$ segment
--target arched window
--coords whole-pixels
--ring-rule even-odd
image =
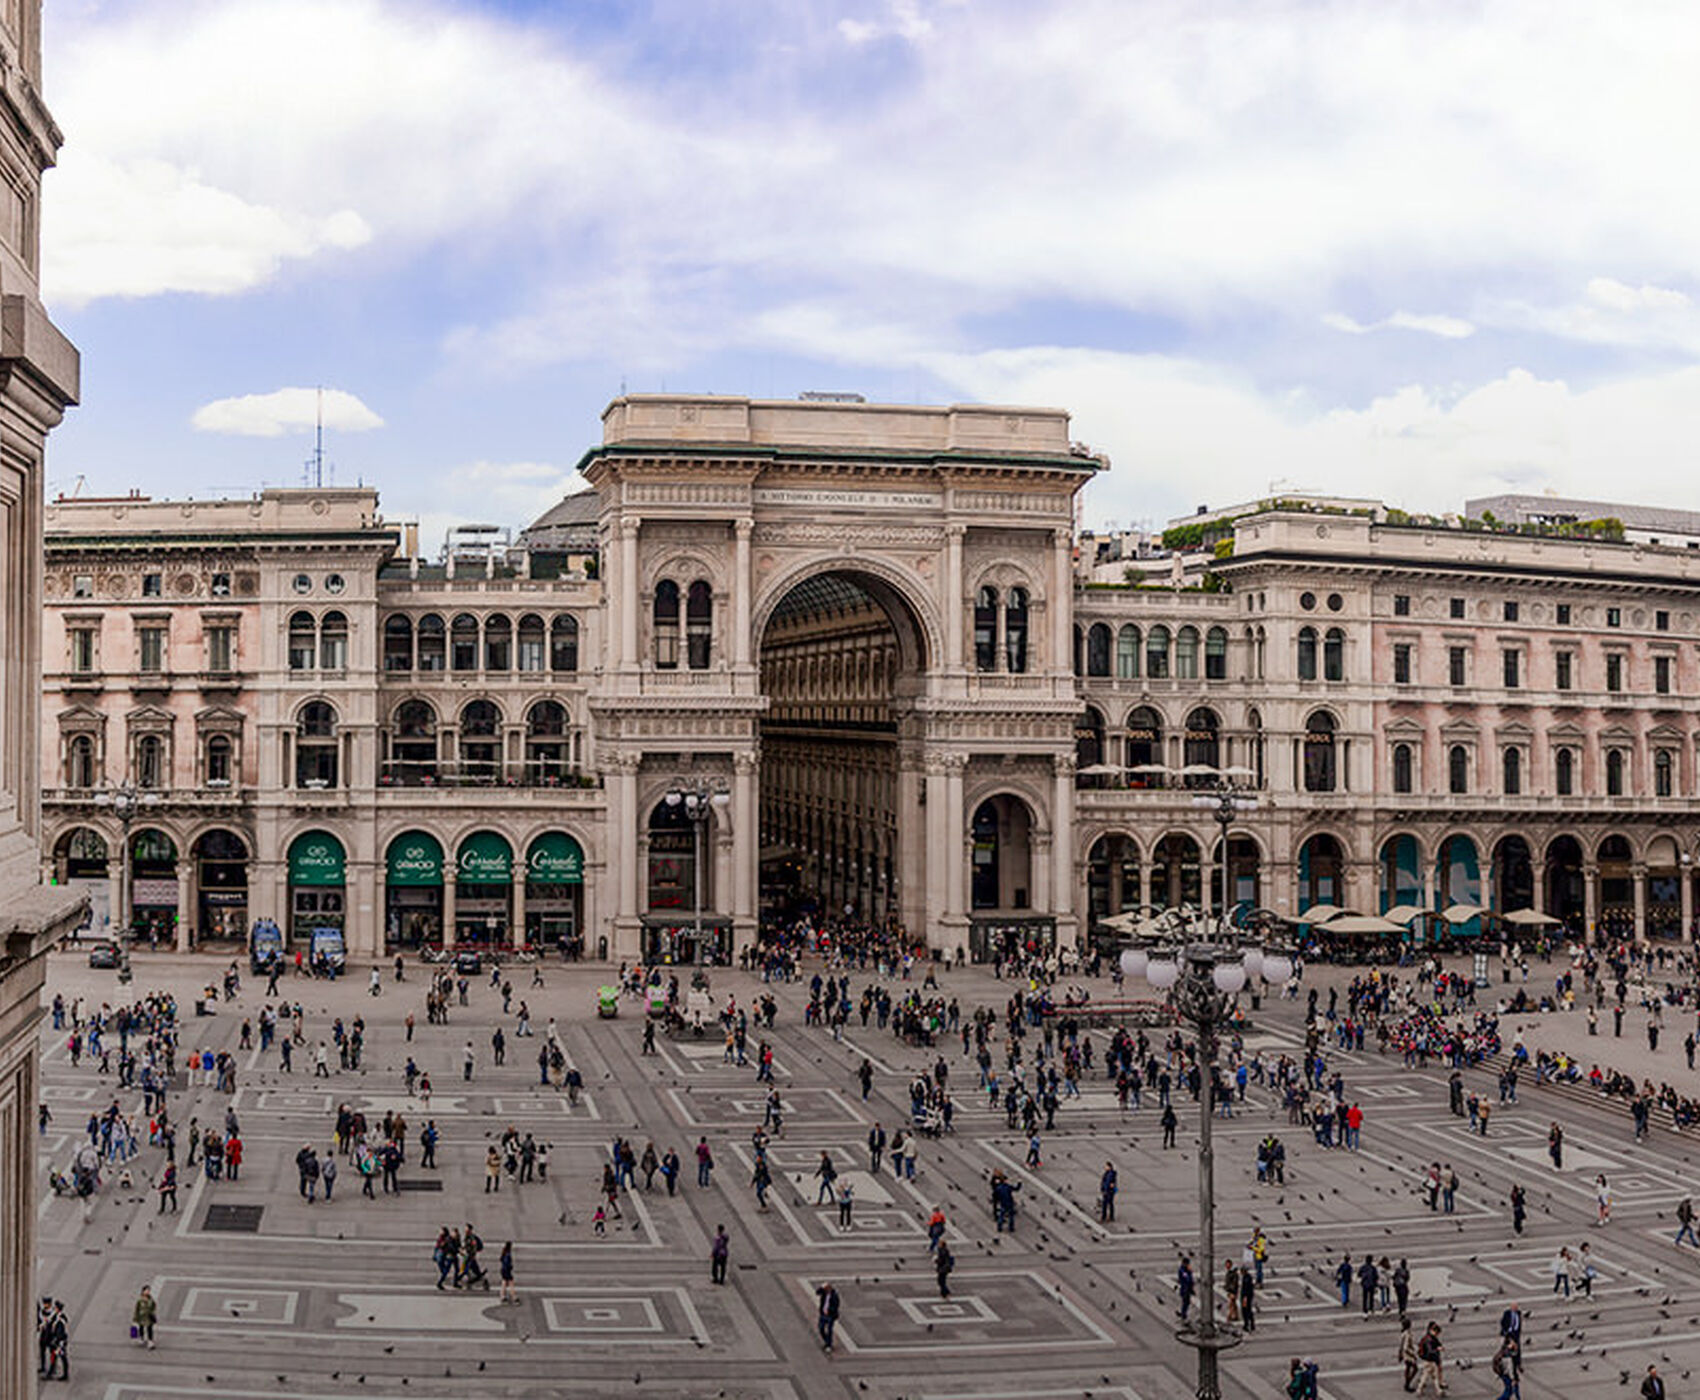
[[[1007,596],[1004,615],[1005,637],[1005,662],[1007,671],[1012,674],[1024,674],[1027,669],[1029,598],[1027,590],[1020,587],[1012,587]]]
[[[1150,628],[1146,640],[1146,676],[1151,679],[1167,679],[1170,675],[1170,634],[1167,627],[1159,625]]]
[[[1077,677],[1084,675],[1084,652],[1085,648],[1084,631],[1080,624],[1075,624],[1073,631],[1073,672]]]
[[[680,595],[678,585],[671,580],[662,579],[656,585],[653,599],[654,663],[657,669],[677,669],[679,662],[680,634]]]
[[[462,712],[460,724],[460,771],[462,776],[476,782],[492,782],[497,777],[500,765],[501,740],[500,742],[501,712],[493,702],[481,699],[470,702]]]
[[[978,591],[974,611],[974,649],[976,669],[981,672],[994,671],[996,664],[996,637],[998,602],[997,589],[985,585]]]
[[[512,669],[512,629],[510,619],[504,614],[499,613],[486,617],[484,626],[485,670],[495,672],[504,672]]]
[[[333,707],[325,701],[312,701],[303,707],[298,717],[296,739],[296,787],[331,788],[338,786],[338,760],[337,715]]]
[[[1228,638],[1226,630],[1220,627],[1213,627],[1207,632],[1205,642],[1205,680],[1225,680],[1227,676],[1227,650]]]
[[[95,786],[95,751],[92,737],[86,734],[73,736],[68,747],[67,783],[70,788],[85,789]]]
[[[383,639],[383,669],[387,672],[408,672],[413,669],[414,659],[412,622],[407,616],[398,614],[389,616],[385,621]]]
[[[1119,679],[1135,679],[1139,677],[1141,641],[1140,629],[1132,624],[1124,624],[1118,631],[1116,649],[1116,674]]]
[[[333,610],[325,614],[320,629],[320,668],[325,671],[338,672],[346,670],[348,659],[348,620],[342,612]]]
[[[395,712],[394,731],[391,743],[391,780],[407,786],[434,783],[438,775],[438,719],[434,708],[425,700],[411,699],[402,703]]]
[[[1503,751],[1502,762],[1503,793],[1507,795],[1519,795],[1521,791],[1521,775],[1522,760],[1521,751],[1515,747],[1509,747]]]
[[[1129,772],[1129,786],[1140,788],[1155,788],[1164,786],[1164,774],[1152,770],[1163,764],[1162,741],[1162,717],[1151,707],[1140,705],[1128,714],[1125,742],[1125,759]]]
[[[1325,635],[1323,650],[1323,676],[1326,681],[1338,682],[1344,680],[1344,633],[1342,629],[1330,628]]]
[[[1570,748],[1559,748],[1555,755],[1555,795],[1564,796],[1574,795],[1574,754]]]
[[[1448,753],[1448,789],[1451,794],[1463,794],[1469,791],[1468,753],[1464,745],[1452,745]]]
[[[446,656],[446,629],[442,618],[434,614],[427,614],[419,619],[417,627],[417,665],[420,672],[441,672],[445,670]]]
[[[579,628],[575,616],[562,614],[555,617],[551,624],[551,641],[550,668],[553,673],[574,673],[578,670]]]
[[[1175,675],[1177,679],[1194,680],[1198,678],[1198,654],[1199,636],[1197,630],[1189,625],[1179,629],[1176,639],[1175,658]]]
[[[567,711],[563,705],[553,700],[543,700],[535,703],[528,712],[526,724],[526,776],[529,783],[550,786],[558,784],[568,775],[570,759],[570,739]]]
[[[1413,750],[1409,744],[1402,743],[1394,746],[1392,756],[1392,781],[1393,791],[1397,794],[1410,794],[1414,791],[1413,772]]]
[[[1187,715],[1183,745],[1183,763],[1185,767],[1202,766],[1212,768],[1220,768],[1219,720],[1215,712],[1207,708],[1198,708]],[[1208,787],[1214,780],[1208,775],[1193,774],[1188,776],[1187,785],[1191,787]]]
[[[1672,751],[1665,749],[1655,750],[1654,761],[1655,797],[1670,797],[1674,795],[1674,764]]]
[[[1110,673],[1111,633],[1108,625],[1101,622],[1091,625],[1087,635],[1087,676],[1092,677],[1108,677]]]
[[[316,625],[312,614],[299,610],[290,617],[288,628],[288,655],[289,669],[293,671],[305,671],[314,669],[317,646]]]
[[[1265,785],[1265,761],[1264,742],[1260,712],[1254,708],[1247,713],[1248,744],[1250,748],[1249,765],[1253,770],[1255,786],[1260,789]]]
[[[1306,626],[1299,630],[1297,645],[1297,662],[1298,680],[1303,681],[1314,681],[1317,677],[1317,634],[1314,628]]]
[[[230,738],[224,735],[213,735],[208,737],[205,747],[205,781],[207,785],[225,787],[233,782],[233,744]]]
[[[1614,748],[1607,751],[1605,758],[1606,784],[1606,795],[1613,797],[1620,797],[1624,795],[1625,781],[1625,766],[1623,750]]]
[[[690,585],[686,601],[686,630],[687,664],[691,670],[706,670],[710,662],[712,634],[712,588],[706,580],[697,580]]]
[[[136,769],[135,782],[138,787],[148,789],[159,789],[164,783],[164,747],[161,739],[154,735],[144,735],[136,742]]]
[[[540,673],[546,670],[546,654],[547,634],[543,619],[534,612],[520,616],[517,631],[517,669],[523,673]]]
[[[479,632],[477,619],[470,614],[462,613],[453,618],[450,628],[450,648],[451,670],[458,672],[473,672],[478,668]]]
[[[1335,791],[1337,782],[1335,728],[1333,718],[1322,711],[1310,716],[1306,723],[1303,758],[1304,790],[1308,792],[1325,793]]]

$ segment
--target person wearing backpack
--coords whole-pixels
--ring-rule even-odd
[[[1432,1383],[1436,1396],[1446,1393],[1443,1377],[1443,1347],[1439,1324],[1432,1321],[1416,1347],[1421,1366],[1421,1372],[1416,1392],[1419,1396],[1425,1394]]]
[[[1286,1394],[1289,1400],[1318,1400],[1318,1365],[1313,1362],[1305,1362],[1295,1357],[1291,1362]]]

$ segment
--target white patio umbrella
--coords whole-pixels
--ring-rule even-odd
[[[1417,906],[1409,905],[1397,905],[1390,909],[1380,916],[1385,919],[1401,926],[1407,926],[1415,919],[1423,915],[1426,911]]]
[[[1558,926],[1562,921],[1553,916],[1527,908],[1511,911],[1503,916],[1505,922],[1515,926],[1529,928]]]
[[[1442,911],[1440,917],[1447,922],[1452,924],[1463,923],[1488,911],[1479,906],[1469,904],[1459,903],[1453,905]]]

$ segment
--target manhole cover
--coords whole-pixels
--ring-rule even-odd
[[[441,1180],[431,1179],[398,1179],[396,1184],[399,1191],[408,1192],[441,1192],[444,1188]]]
[[[208,1207],[203,1227],[203,1231],[245,1233],[258,1233],[265,1206],[256,1205],[241,1205],[215,1204]]]

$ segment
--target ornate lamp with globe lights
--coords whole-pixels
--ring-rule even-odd
[[[1172,944],[1130,948],[1121,954],[1123,976],[1143,979],[1154,989],[1166,995],[1179,1018],[1195,1032],[1200,1080],[1199,1233],[1197,1278],[1200,1304],[1196,1322],[1185,1324],[1176,1332],[1179,1340],[1197,1350],[1197,1400],[1221,1400],[1217,1355],[1241,1340],[1238,1331],[1217,1322],[1215,1310],[1214,1171],[1212,1136],[1214,1070],[1219,1029],[1232,1019],[1238,994],[1256,980],[1279,986],[1293,974],[1291,952],[1279,943],[1253,941],[1230,925],[1225,910],[1217,920],[1173,916],[1172,923],[1184,935]]]

